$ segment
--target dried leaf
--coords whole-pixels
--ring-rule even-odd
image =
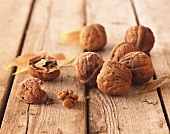
[[[62,53],[56,53],[50,56],[54,58],[57,60],[66,60],[67,59],[65,55]]]
[[[27,66],[20,68],[14,73],[11,75],[14,75],[24,72],[28,70],[28,66]]]
[[[61,43],[62,44],[78,44],[79,42],[79,35],[81,30],[73,30],[71,31],[57,34],[64,39],[63,40]]]
[[[75,59],[79,56],[75,56],[75,57],[70,60],[69,60],[64,63],[58,66],[61,67],[59,68],[67,66],[75,61]]]
[[[147,83],[145,86],[145,88],[140,91],[139,94],[143,94],[157,89],[157,88],[162,86],[164,84],[170,79],[170,75],[166,76],[163,76],[157,79]]]
[[[20,67],[28,65],[29,60],[35,57],[36,56],[38,55],[34,54],[26,54],[24,55],[18,56],[17,58],[6,66],[5,70],[7,70],[11,67],[16,66],[22,66]]]

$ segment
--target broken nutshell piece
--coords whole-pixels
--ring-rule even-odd
[[[123,43],[116,45],[112,50],[110,55],[110,59],[114,61],[119,61],[120,59],[121,58],[126,54],[130,52],[132,52],[136,51],[136,49],[134,45],[129,43],[123,42]]]
[[[57,64],[57,62],[55,58],[48,56],[44,55],[42,56],[38,56],[34,58],[29,61],[29,71],[30,75],[31,75],[36,78],[38,78],[42,80],[51,80],[57,78],[60,74],[60,70]]]
[[[131,70],[132,74],[132,82],[135,86],[136,85],[142,84],[150,80],[154,73],[154,70],[151,59],[146,53],[139,51],[137,52],[131,52],[122,57],[119,62]]]
[[[78,95],[76,94],[74,94],[73,90],[67,89],[68,90],[63,90],[58,93],[57,97],[58,99],[63,101],[63,105],[66,107],[70,108],[73,107],[77,102],[78,104]]]
[[[98,89],[107,94],[112,95],[120,95],[126,92],[127,92],[131,85],[131,81],[132,77],[131,71],[126,67],[118,62],[114,61],[109,61],[104,63],[102,69],[101,68],[100,72],[97,77],[97,81]]]
[[[49,98],[48,97],[45,91],[41,89],[42,81],[40,79],[36,78],[29,78],[19,83],[17,87],[17,98],[26,103],[33,104],[42,103],[49,104],[53,103],[53,100]]]
[[[104,61],[97,53],[91,52],[86,52],[82,54],[77,57],[74,63],[75,72],[76,76],[79,80],[81,83],[86,84],[92,86],[96,86],[97,84],[96,85],[96,80],[97,76],[101,69],[104,62]]]
[[[125,40],[126,42],[134,44],[136,47],[137,51],[141,51],[147,53],[145,54],[149,54],[150,51],[153,47],[155,40],[153,33],[150,28],[142,26],[142,25],[138,26],[133,26],[128,29],[125,36]]]
[[[102,25],[98,24],[93,24],[86,26],[81,30],[80,35],[80,43],[83,48],[88,51],[96,51],[102,48],[106,45],[107,39],[105,29]]]

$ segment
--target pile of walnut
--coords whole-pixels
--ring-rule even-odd
[[[137,85],[142,84],[150,80],[154,74],[154,70],[151,59],[148,55],[153,46],[155,40],[154,36],[152,32],[149,28],[142,26],[131,26],[127,31],[125,37],[125,42],[119,44],[115,46],[111,52],[109,61],[105,61],[97,54],[93,52],[86,52],[77,57],[74,64],[75,70],[76,75],[80,82],[87,85],[94,86],[97,84],[98,89],[107,94],[112,95],[120,95],[126,92],[127,92],[131,85],[132,84]]]

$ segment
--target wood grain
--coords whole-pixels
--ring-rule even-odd
[[[153,50],[151,52],[152,61],[153,63],[156,75],[158,78],[164,75],[169,75],[170,73],[170,52],[169,45],[170,47],[170,42],[169,38],[170,34],[169,28],[170,30],[170,24],[169,26],[170,19],[168,16],[169,11],[170,7],[170,1],[168,0],[161,0],[153,1],[145,0],[141,2],[140,0],[136,0],[138,1],[134,1],[134,2],[140,23],[149,27],[153,30],[155,37],[156,42],[155,42]],[[170,87],[169,83],[168,83],[161,87],[161,92],[165,106],[167,113],[169,120],[170,118],[170,101],[169,97],[170,91],[169,89]],[[155,10],[158,9],[160,10]],[[150,19],[145,19],[148,18]]]
[[[31,134],[44,133],[62,133],[66,134],[75,133],[75,134],[80,133],[86,133],[86,103],[84,86],[79,83],[75,77],[73,67],[67,67],[65,68],[61,68],[61,73],[60,77],[53,81],[45,82],[44,81],[43,88],[47,92],[50,97],[54,99],[55,104],[51,105],[29,105],[22,102],[19,102],[15,95],[16,93],[16,87],[18,83],[30,76],[26,73],[17,75],[14,81],[14,84],[10,96],[1,130],[4,134],[11,133],[27,133]],[[58,32],[62,32],[68,30],[77,28],[81,28],[84,24],[83,1],[75,0],[71,2],[60,0],[52,0],[46,1],[42,0],[38,0],[35,4],[29,27],[23,49],[22,54],[29,53],[35,53],[42,50],[46,50],[50,54],[54,53],[59,52],[63,53],[70,59],[78,55],[82,50],[79,45],[64,45],[58,44],[62,41],[57,35]],[[74,108],[70,109],[63,107],[61,102],[56,99],[58,92],[62,90],[67,88],[75,91],[79,96],[79,102]]]
[[[91,88],[89,91],[89,127],[90,133],[106,133],[111,134],[120,133],[124,134],[131,133],[129,134],[144,133],[169,133],[159,99],[156,91],[139,96],[138,91],[144,86],[132,86],[129,92],[121,96],[109,96],[102,93],[96,88]],[[87,24],[94,23],[99,23],[105,26],[108,38],[108,42],[105,48],[99,52],[105,60],[108,60],[111,50],[116,44],[124,41],[124,36],[127,29],[131,26],[136,24],[135,16],[133,12],[132,6],[130,1],[118,0],[120,1],[106,1],[102,0],[98,1],[92,1],[88,0],[87,3]]]
[[[7,1],[3,0],[0,0],[0,21],[1,19],[0,26],[0,58],[1,56],[0,61],[0,121],[2,118],[3,113],[5,106],[6,101],[8,98],[8,96],[12,79],[13,79],[11,75],[12,71],[12,69],[8,70],[9,71],[4,71],[4,69],[17,55],[18,51],[20,48],[21,41],[23,36],[25,27],[28,17],[31,6],[32,0],[27,0],[23,1],[17,0],[15,1],[11,0]],[[15,17],[18,16],[18,18]]]

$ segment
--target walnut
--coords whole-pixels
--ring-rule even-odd
[[[132,83],[136,85],[137,84],[142,84],[150,80],[154,73],[154,68],[153,68],[151,59],[148,55],[143,52],[138,51],[140,52],[131,52],[122,57],[119,62],[127,67],[131,70],[132,74]]]
[[[30,75],[31,75],[36,78],[38,78],[42,80],[51,80],[56,78],[60,75],[60,71],[58,66],[57,63],[56,59],[49,56],[42,55],[44,56],[38,56],[34,58],[29,61],[29,71]]]
[[[63,101],[63,105],[66,107],[70,108],[73,107],[77,102],[78,104],[78,95],[77,94],[73,94],[75,93],[71,90],[67,89],[68,90],[63,90],[58,93],[57,97],[58,99]]]
[[[31,78],[27,79],[18,84],[17,91],[17,97],[21,100],[26,103],[40,103],[42,101],[47,99],[47,95],[45,91],[41,89],[42,82],[40,81],[42,80],[40,80],[36,78]]]
[[[123,42],[123,43],[116,45],[112,50],[110,55],[110,59],[114,61],[119,61],[121,57],[122,57],[126,54],[130,52],[136,51],[136,49],[134,45],[132,44],[128,44],[130,43]]]
[[[97,83],[99,90],[100,90],[107,94],[112,95],[120,95],[128,91],[128,90],[131,85],[131,81],[132,77],[131,72],[128,68],[118,62],[114,61],[109,61],[104,63],[102,68],[100,72],[97,77]]]
[[[86,84],[92,86],[96,86],[96,80],[97,76],[100,71],[100,69],[101,69],[104,62],[104,60],[97,54],[93,52],[86,52],[82,54],[77,57],[74,64],[76,77],[78,78],[81,83]]]
[[[80,43],[83,48],[88,51],[96,51],[102,48],[106,45],[106,39],[107,41],[105,30],[103,26],[99,24],[92,24],[87,26],[86,26],[81,30],[80,37]]]
[[[152,29],[147,28],[149,27],[139,26],[134,26],[130,27],[127,31],[125,36],[125,40],[126,42],[134,44],[136,47],[137,51],[142,51],[148,54],[149,54],[149,53],[152,48],[154,44],[155,40],[154,36],[151,30]]]

